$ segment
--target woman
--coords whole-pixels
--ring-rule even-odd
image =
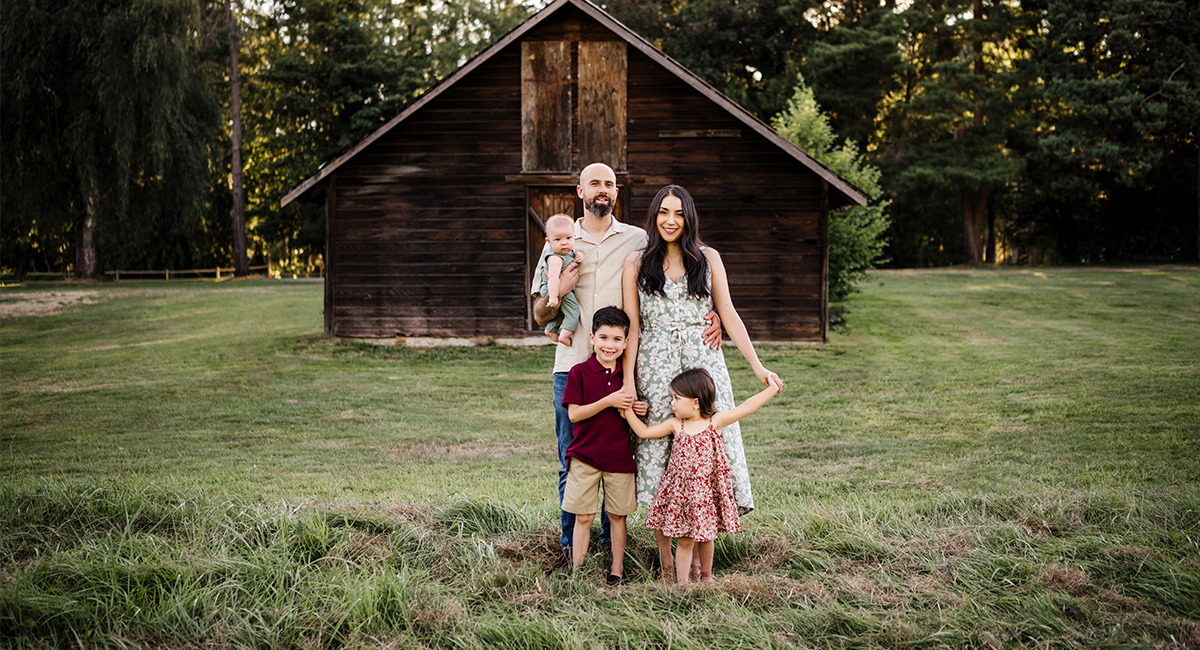
[[[709,348],[702,340],[705,314],[715,309],[729,336],[764,385],[779,376],[765,368],[759,360],[744,325],[730,298],[726,273],[718,252],[700,244],[697,213],[691,196],[681,186],[669,185],[660,190],[650,205],[646,227],[649,241],[645,250],[626,257],[622,275],[624,308],[632,321],[623,366],[627,390],[635,387],[640,398],[648,403],[647,423],[652,426],[671,417],[669,382],[682,371],[700,367],[708,370],[717,387],[716,410],[727,410],[735,407],[728,371],[721,351]],[[637,440],[634,447],[637,466],[636,485],[639,505],[650,506],[670,455],[670,439]],[[743,514],[755,508],[739,426],[736,422],[722,430],[726,451],[732,471],[735,502]],[[672,575],[671,540],[655,531],[664,575]]]

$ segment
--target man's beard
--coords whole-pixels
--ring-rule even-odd
[[[613,208],[612,199],[609,199],[608,203],[599,205],[595,202],[595,196],[590,202],[585,202],[585,209],[589,212],[598,217],[603,218],[612,213]]]

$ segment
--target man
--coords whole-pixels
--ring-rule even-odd
[[[581,317],[578,331],[591,332],[594,311],[606,306],[622,307],[622,270],[626,256],[645,247],[648,237],[643,229],[616,220],[613,215],[618,193],[615,171],[603,163],[594,163],[581,170],[577,192],[584,205],[584,216],[575,222],[575,251],[582,254],[583,264],[571,263],[560,275],[560,296],[574,289],[580,309]],[[553,386],[559,461],[558,497],[561,506],[567,475],[565,454],[573,439],[573,426],[562,400],[569,372],[572,367],[587,360],[592,351],[588,337],[576,336],[570,346],[556,345]],[[575,515],[560,510],[561,538],[565,561],[570,565]],[[715,313],[709,313],[711,325],[704,333],[705,340],[716,349],[720,344],[720,323]],[[602,508],[600,546],[605,547],[610,544],[609,521]],[[555,315],[551,310],[535,309],[535,319],[542,326]],[[637,397],[633,394],[622,391],[620,398],[624,408],[630,408]],[[541,271],[533,273],[536,279]]]

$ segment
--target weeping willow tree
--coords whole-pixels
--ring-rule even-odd
[[[106,261],[123,267],[191,265],[207,244],[203,215],[219,111],[197,61],[196,37],[200,29],[200,11],[195,0],[114,0],[104,3],[75,0],[47,3],[36,0],[6,0],[0,7],[0,46],[4,62],[0,131],[4,144],[2,173],[3,245],[4,264],[18,271],[41,266],[73,269],[77,278],[101,278]]]

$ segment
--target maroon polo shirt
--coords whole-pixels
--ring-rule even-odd
[[[566,452],[567,458],[576,458],[601,471],[613,473],[636,473],[628,424],[616,408],[608,407],[588,419],[573,424],[573,440]],[[619,357],[617,367],[611,371],[603,367],[593,355],[584,362],[576,365],[569,371],[562,402],[563,406],[592,404],[621,389],[623,378]]]

